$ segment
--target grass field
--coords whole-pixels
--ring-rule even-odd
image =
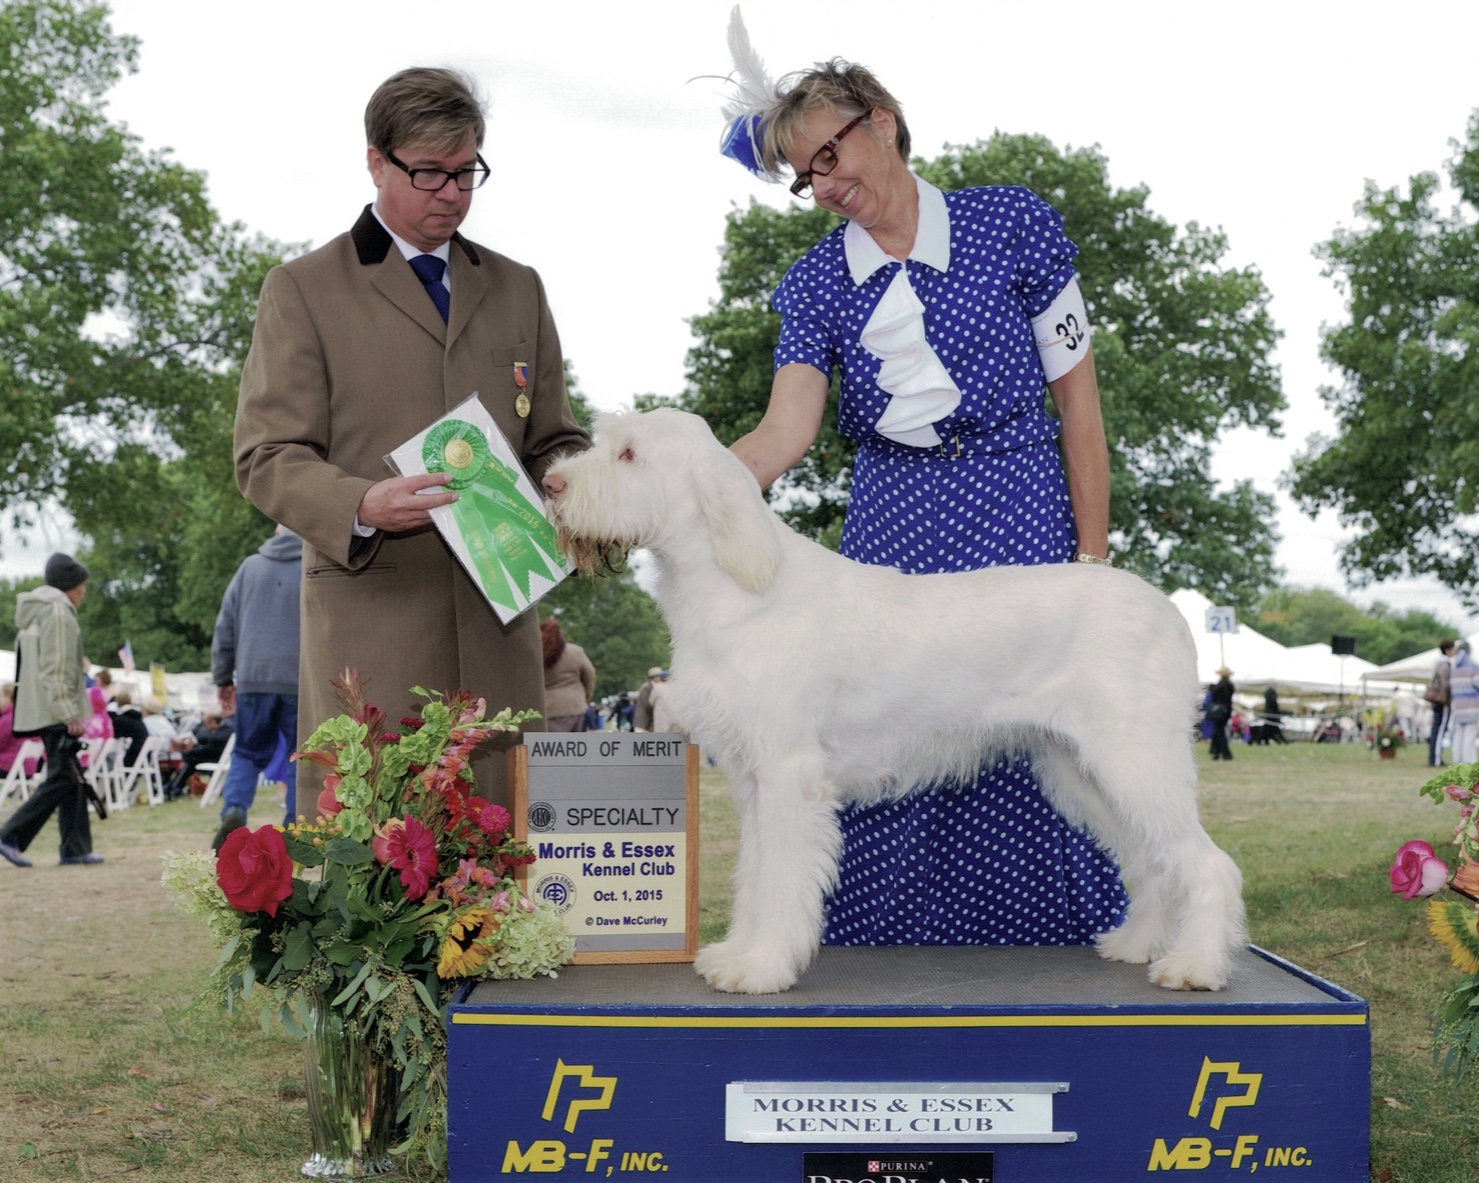
[[[26,872],[0,865],[0,1180],[123,1179],[145,1183],[253,1183],[293,1179],[308,1150],[298,1044],[277,1031],[263,1032],[253,1019],[186,1013],[214,958],[203,930],[171,907],[158,885],[160,852],[206,845],[214,829],[214,814],[183,802],[119,814],[95,826],[96,847],[108,860],[97,869],[55,866],[56,830],[50,825],[31,848],[38,866]],[[1353,747],[1295,745],[1237,750],[1233,763],[1203,763],[1201,789],[1207,827],[1244,869],[1252,941],[1367,997],[1373,1012],[1372,1178],[1387,1183],[1471,1183],[1479,1172],[1479,1086],[1455,1090],[1431,1067],[1429,1019],[1434,1003],[1457,975],[1424,928],[1421,906],[1390,895],[1385,873],[1396,847],[1409,838],[1425,838],[1441,851],[1455,817],[1414,793],[1426,778],[1421,751],[1409,748],[1387,763]],[[706,940],[723,933],[735,828],[722,776],[704,773],[701,932]],[[252,815],[253,826],[275,819],[264,804]]]

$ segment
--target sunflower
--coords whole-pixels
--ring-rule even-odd
[[[491,908],[474,908],[464,913],[453,921],[441,951],[437,969],[437,975],[443,979],[468,976],[478,971],[492,954],[493,948],[485,939],[491,937],[498,927],[498,917]]]
[[[1468,974],[1479,973],[1479,930],[1476,926],[1476,913],[1472,905],[1455,901],[1434,899],[1428,904],[1428,921],[1430,932],[1448,951],[1455,967]]]

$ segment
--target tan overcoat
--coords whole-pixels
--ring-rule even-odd
[[[504,628],[433,527],[405,534],[355,538],[353,528],[359,503],[370,485],[392,475],[384,456],[476,392],[537,483],[557,454],[589,445],[572,416],[564,388],[562,349],[536,272],[456,235],[450,252],[450,320],[445,325],[409,264],[368,207],[351,232],[269,273],[262,290],[252,346],[244,369],[235,430],[236,472],[241,490],[257,507],[304,538],[299,741],[340,708],[328,680],[350,666],[369,678],[369,698],[396,720],[418,708],[409,687],[472,690],[490,705],[543,710],[542,648],[533,609]],[[495,799],[504,799],[502,756],[478,761],[479,788]],[[517,385],[515,366],[527,365],[527,386]],[[528,396],[528,416],[517,413],[520,392]]]

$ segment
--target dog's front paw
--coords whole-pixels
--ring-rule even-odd
[[[1103,959],[1134,964],[1146,964],[1156,956],[1159,933],[1145,926],[1133,925],[1133,918],[1114,930],[1098,934],[1093,940],[1097,951]]]
[[[796,971],[762,949],[741,946],[738,942],[728,940],[701,948],[695,959],[695,970],[714,989],[728,992],[761,994],[782,992],[793,986],[798,976]]]
[[[1204,959],[1185,953],[1174,953],[1151,963],[1148,976],[1152,983],[1173,990],[1196,990],[1213,991],[1222,989],[1226,984],[1228,973],[1227,967],[1222,958],[1210,964]]]

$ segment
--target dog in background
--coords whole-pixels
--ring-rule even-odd
[[[1193,641],[1179,613],[1163,595],[1129,572],[1087,564],[997,567],[968,573],[910,575],[849,560],[793,532],[769,509],[752,475],[696,415],[663,410],[599,417],[594,448],[554,464],[544,479],[553,518],[573,559],[587,569],[613,546],[650,548],[659,567],[656,597],[672,633],[673,710],[730,778],[742,827],[728,937],[701,950],[695,967],[711,986],[728,991],[769,994],[791,987],[816,953],[841,846],[838,811],[844,804],[896,798],[920,783],[974,780],[981,765],[1004,752],[1029,754],[1049,802],[1118,857],[1132,894],[1125,924],[1096,940],[1107,959],[1149,964],[1150,981],[1170,989],[1221,989],[1232,953],[1244,940],[1240,873],[1199,824],[1190,737],[1197,685]]]

